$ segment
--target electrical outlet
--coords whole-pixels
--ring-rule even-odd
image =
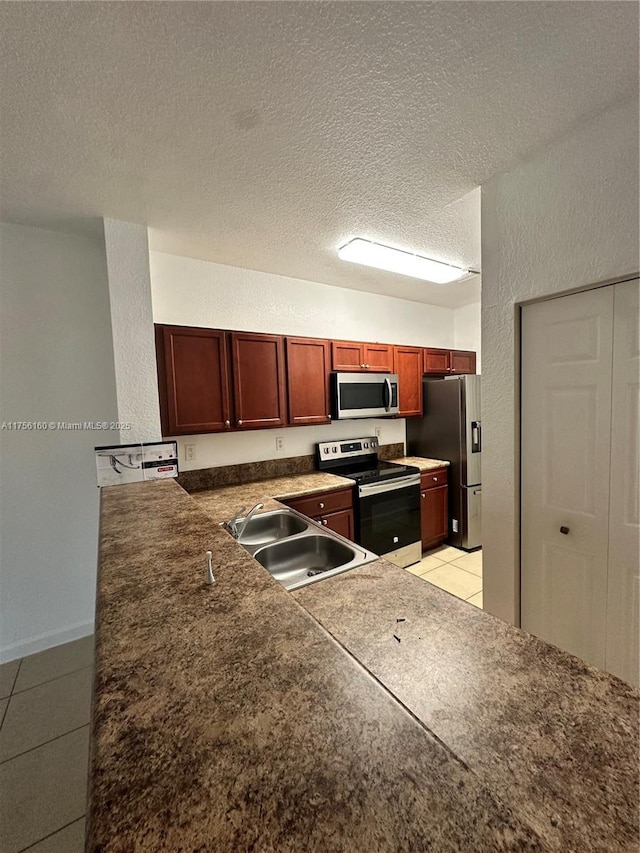
[[[276,450],[281,451],[283,450],[284,441],[283,436],[276,436]]]
[[[184,455],[185,461],[195,461],[196,457],[196,444],[184,444]]]

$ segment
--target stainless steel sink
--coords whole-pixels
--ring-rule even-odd
[[[238,541],[248,549],[256,549],[264,545],[304,532],[309,529],[311,522],[305,520],[301,517],[288,510],[277,510],[259,515],[255,515],[250,519]]]
[[[292,509],[284,508],[251,517],[238,542],[287,589],[296,589],[378,559],[377,555],[352,542]],[[241,529],[243,518],[236,521]]]

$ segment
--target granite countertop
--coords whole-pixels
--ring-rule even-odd
[[[264,503],[264,511],[278,507],[276,500],[297,497],[354,487],[354,481],[346,478],[322,472],[316,472],[308,474],[298,474],[282,477],[272,478],[241,484],[194,492],[191,497],[216,521],[223,521],[229,518],[243,506],[249,509],[258,502]]]
[[[218,521],[226,520],[243,506],[250,508],[258,502],[265,504],[263,512],[275,508],[277,499],[288,499],[348,488],[353,488],[355,482],[347,478],[323,472],[313,472],[258,480],[237,485],[228,485],[191,492],[192,496],[206,512]],[[433,470],[447,466],[449,462],[418,457],[400,457],[388,461],[419,467],[421,471]]]
[[[373,563],[291,593],[306,610],[449,748],[539,834],[546,849],[564,851],[638,851],[638,821],[638,693],[632,686],[474,607],[407,572],[382,570]],[[391,639],[394,632],[402,642]]]
[[[403,456],[405,457],[394,458],[388,461],[395,462],[401,464],[418,467],[422,471],[430,471],[450,466],[450,462],[448,461],[412,456]]]
[[[173,480],[102,488],[88,851],[328,851],[471,851],[638,851],[638,694],[631,686],[539,641],[382,560],[289,594],[214,522],[246,502],[283,493],[266,489],[264,481],[244,496],[230,487],[192,499]],[[216,585],[204,585],[205,550],[213,550]],[[303,495],[327,489],[326,483],[296,479]]]
[[[141,853],[145,851],[260,851],[265,853],[385,851],[543,851],[538,834],[487,788],[448,747],[442,744],[347,652],[172,480],[102,488],[95,673],[90,760],[87,852]],[[204,585],[204,551],[213,550],[216,585]],[[379,560],[376,571],[393,569]]]

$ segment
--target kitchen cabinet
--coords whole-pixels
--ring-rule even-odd
[[[311,338],[293,338],[287,337],[285,342],[286,348],[286,374],[288,409],[288,422],[292,425],[326,424],[331,422],[329,391],[330,357],[330,341]]]
[[[435,547],[443,542],[448,537],[448,497],[447,471],[445,468],[421,473],[421,534],[423,551]]]
[[[158,325],[156,329],[156,343],[159,393],[163,435],[168,436],[193,434],[228,430],[231,425],[231,401],[229,363],[227,349],[227,337],[225,331],[188,327]]]
[[[330,371],[398,373],[400,379],[399,417],[413,417],[422,415],[422,373],[440,375],[475,372],[475,352],[374,343],[329,340],[158,324],[156,328],[156,341],[160,410],[163,435],[168,436],[251,429],[327,424],[331,422]]]
[[[348,488],[340,490],[316,494],[312,496],[282,500],[281,502],[343,536],[349,540],[354,542],[354,519],[352,489]]]
[[[393,372],[393,349],[392,345],[357,342],[339,341],[332,341],[332,369],[336,371],[357,372],[361,371],[384,372]]]
[[[234,394],[235,428],[246,429],[283,426],[287,423],[285,394],[284,343],[281,336],[241,332],[230,332]]]
[[[394,346],[394,372],[399,376],[399,417],[422,416],[422,390],[423,356],[422,348]]]
[[[453,350],[437,348],[425,348],[424,351],[423,373],[431,375],[468,374],[476,374],[476,353],[472,351]]]

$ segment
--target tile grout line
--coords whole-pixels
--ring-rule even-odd
[[[0,767],[7,763],[34,751],[44,746],[54,742],[72,733],[79,731],[84,728],[89,728],[91,721],[89,720],[88,722],[81,725],[47,740],[22,752],[0,761]]]
[[[48,839],[82,819],[86,817],[86,812],[83,814],[57,829],[53,832],[39,839],[32,844],[25,848],[21,848],[17,853],[24,853],[39,844],[43,841]]]
[[[11,687],[10,696],[12,696],[15,689],[15,685],[16,685],[19,674],[21,670],[24,659],[25,658],[21,658]]]
[[[94,663],[89,664],[70,671],[38,683],[31,686],[15,692],[11,695],[21,695],[29,691],[61,679],[84,670],[94,667]]]
[[[14,688],[22,665],[23,658],[21,658],[19,662],[13,682],[8,697],[3,697],[7,699],[7,704],[1,719],[0,720],[0,732],[7,714],[13,693]]]

